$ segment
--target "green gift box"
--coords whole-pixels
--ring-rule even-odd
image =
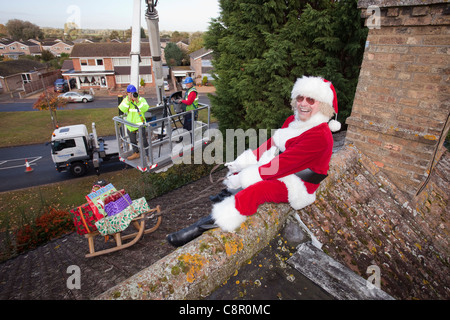
[[[122,211],[116,215],[106,217],[95,222],[97,228],[101,235],[105,236],[120,232],[124,230],[128,227],[132,220],[141,214],[146,212],[150,210],[150,208],[144,196],[143,197],[132,201],[131,205],[126,208]]]

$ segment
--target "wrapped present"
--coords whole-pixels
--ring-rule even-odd
[[[131,205],[132,201],[129,195],[125,194],[116,200],[112,202],[105,204],[105,211],[109,217],[117,214],[119,213],[130,205]]]
[[[132,201],[131,205],[130,205],[119,213],[115,215],[106,217],[102,219],[95,222],[95,224],[99,232],[104,236],[113,234],[125,230],[129,225],[133,219],[141,214],[146,212],[150,210],[145,197],[143,197]]]
[[[107,216],[106,212],[104,210],[104,206],[103,199],[117,191],[111,183],[107,185],[87,195],[86,194],[86,198],[93,211],[95,219],[95,220],[99,220]]]
[[[87,202],[85,204],[74,209],[70,210],[71,215],[73,219],[76,230],[78,234],[83,235],[97,230],[97,227],[95,225],[95,219],[93,211],[91,207]]]
[[[103,200],[103,202],[105,205],[105,206],[109,203],[117,200],[121,197],[125,195],[125,190],[123,189],[120,190],[115,192],[110,195],[106,196]]]

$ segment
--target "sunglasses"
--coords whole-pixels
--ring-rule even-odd
[[[304,102],[303,101],[305,98],[306,100],[306,101],[309,105],[313,105],[315,103],[315,99],[307,97],[301,96],[297,96],[297,98],[296,99],[298,103]]]

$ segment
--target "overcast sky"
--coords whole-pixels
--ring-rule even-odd
[[[0,24],[6,24],[9,19],[18,19],[31,22],[41,27],[63,28],[66,22],[75,22],[83,29],[128,29],[132,26],[133,6],[134,0],[88,0],[66,1],[43,0],[37,1],[22,1],[0,0]],[[156,8],[159,15],[159,31],[186,31],[190,32],[207,30],[211,18],[217,18],[220,12],[218,0],[159,0]],[[146,9],[145,1],[142,0],[141,25],[147,29],[144,13]]]

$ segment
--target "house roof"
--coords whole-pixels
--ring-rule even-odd
[[[189,55],[194,60],[205,56],[210,54],[214,51],[211,49],[202,48],[198,50],[193,52]]]
[[[81,43],[79,44],[75,44],[72,50],[70,58],[93,57],[129,57],[131,49],[131,43]],[[148,45],[141,45],[141,56],[145,56],[147,57],[151,56],[150,49]]]
[[[20,59],[18,60],[13,60],[0,62],[0,76],[3,77],[9,76],[20,73],[33,72],[37,71],[34,69],[42,69],[47,67],[46,65],[32,60],[24,59]]]
[[[74,68],[73,63],[73,61],[69,59],[68,60],[64,60],[62,65],[61,70],[69,70]]]
[[[17,40],[13,40],[9,38],[1,38],[0,41],[1,44],[6,45],[10,45],[14,43],[19,43],[23,45],[25,45],[31,47],[38,47],[40,46],[36,43],[31,41],[25,40],[27,41]]]

